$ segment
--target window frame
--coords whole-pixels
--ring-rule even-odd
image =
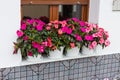
[[[59,12],[58,11],[60,3],[62,5],[69,5],[80,4],[82,7],[82,11],[81,9],[82,13],[81,20],[86,21],[88,21],[89,5],[89,0],[68,0],[70,1],[66,0],[21,0],[21,6],[23,5],[28,5],[29,4],[33,5],[38,4],[50,5],[49,11],[50,13],[50,21],[58,20],[59,18]],[[21,9],[21,19],[23,17],[22,12],[23,14],[22,8],[22,6]]]

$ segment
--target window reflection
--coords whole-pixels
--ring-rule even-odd
[[[22,8],[22,13],[23,19],[37,18],[38,20],[38,18],[41,19],[47,23],[49,22],[49,5],[23,5]]]
[[[70,18],[75,17],[79,19],[81,19],[81,5],[59,5],[59,20],[62,20]]]

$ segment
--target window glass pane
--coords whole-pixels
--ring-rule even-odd
[[[23,5],[22,8],[22,16],[25,17],[35,18],[39,18],[44,16],[48,18],[49,18],[49,5]]]
[[[59,5],[59,20],[63,20],[69,18],[75,17],[79,19],[81,19],[81,5]]]

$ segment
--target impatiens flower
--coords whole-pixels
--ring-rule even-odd
[[[52,22],[55,24],[58,24],[58,20],[56,20]]]
[[[25,23],[21,25],[21,30],[26,30],[26,26],[27,27]]]
[[[65,27],[67,24],[68,23],[64,20],[65,21],[61,21],[58,23],[62,24],[62,27]]]
[[[24,33],[22,31],[18,30],[17,29],[17,33],[16,31],[18,37],[22,37]]]
[[[68,28],[66,32],[66,33],[70,35],[72,33],[72,29],[70,28]]]
[[[94,40],[93,39],[93,36],[89,35],[85,35],[85,40],[90,41]]]
[[[71,34],[72,33],[72,29],[67,27],[67,26],[63,27],[62,26],[62,31],[68,34]]]
[[[77,41],[82,41],[82,37],[77,34],[75,36]]]
[[[89,49],[93,49],[97,46],[97,42],[95,41],[94,41],[89,45]]]
[[[104,29],[103,28],[99,28],[99,32],[104,32]]]
[[[104,31],[106,38],[109,38],[109,35],[107,31]]]
[[[34,19],[27,19],[27,21],[29,24],[33,24],[34,23]]]
[[[67,31],[68,27],[66,26],[64,27],[62,27],[62,31],[65,32]]]
[[[25,41],[29,40],[28,39],[28,36],[24,36],[23,39]]]
[[[39,31],[43,30],[43,26],[44,28],[45,23],[41,21],[39,21],[37,26],[36,27],[37,30]]]
[[[102,38],[100,38],[99,43],[102,44],[104,43],[104,39]]]
[[[60,28],[58,31],[59,36],[60,35],[64,33],[63,32]]]
[[[76,18],[72,18],[72,20],[76,21],[74,22],[78,22],[80,21]]]
[[[36,29],[39,31],[43,30],[43,25],[38,25],[37,24]]]
[[[28,56],[33,56],[33,54],[30,50],[28,53]]]
[[[51,26],[52,24],[53,23],[48,23],[48,26]]]
[[[54,26],[57,30],[58,28],[58,24],[55,24]]]
[[[103,37],[103,33],[102,32],[99,32],[97,33],[98,37],[101,37],[99,38]]]
[[[47,46],[48,44],[48,42],[46,41],[41,43],[43,44],[41,45]]]
[[[91,35],[94,37],[98,37],[98,33],[95,33]]]
[[[86,32],[85,28],[81,27],[80,29],[82,32]]]
[[[109,46],[110,45],[110,41],[109,40],[105,40],[105,46]]]
[[[97,42],[95,41],[93,41],[92,44],[91,44],[94,49],[97,45]]]
[[[51,28],[52,27],[48,26],[47,25],[46,30],[50,30]]]
[[[85,26],[85,22],[83,21],[79,21],[80,26],[83,26],[81,27]]]
[[[38,48],[37,48],[39,53],[43,53],[44,51],[44,47],[41,45],[40,44]]]
[[[32,45],[34,48],[38,48],[39,46],[39,44],[38,43],[33,41],[32,44]]]
[[[88,27],[84,29],[86,30],[85,31],[88,33],[92,30]]]
[[[89,45],[89,49],[93,49],[93,46],[91,45]]]
[[[47,43],[48,47],[52,47],[52,42],[50,37],[47,38],[48,44]]]
[[[75,43],[71,42],[73,43],[70,43],[70,47],[73,48],[75,47]]]

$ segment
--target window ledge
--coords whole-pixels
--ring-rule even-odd
[[[101,56],[106,55],[115,54],[117,53],[108,53],[104,54],[106,53],[102,54],[104,53],[100,54],[96,54],[95,53],[91,54],[80,54],[79,56],[69,57],[65,56],[62,58],[57,59],[47,58],[41,58],[40,61],[36,61],[34,62],[30,61],[26,61],[26,60],[21,62],[20,65],[21,66],[30,65],[44,63],[52,62],[61,61],[68,60],[77,59],[90,57]]]

